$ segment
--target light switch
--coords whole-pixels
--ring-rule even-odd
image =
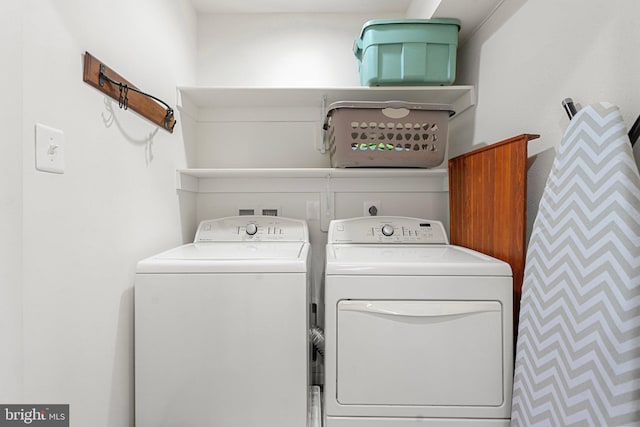
[[[63,131],[41,124],[36,124],[35,129],[35,136],[36,142],[35,146],[36,162],[36,169],[42,171],[64,174],[64,135]]]

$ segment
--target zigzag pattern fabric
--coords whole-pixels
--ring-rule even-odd
[[[518,335],[512,408],[512,426],[623,426],[640,425],[640,179],[622,117],[617,107],[602,103],[584,108],[573,118],[563,137],[543,194],[527,251]]]

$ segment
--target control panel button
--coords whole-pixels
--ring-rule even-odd
[[[382,228],[381,230],[383,235],[388,237],[393,235],[394,234],[394,230],[393,226],[389,225],[390,224],[385,224]]]
[[[246,234],[250,235],[251,236],[255,235],[257,233],[258,229],[257,225],[252,223],[248,223],[245,228]]]

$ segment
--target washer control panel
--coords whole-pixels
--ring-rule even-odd
[[[449,244],[443,224],[439,221],[407,217],[385,216],[376,216],[338,220],[334,220],[330,223],[328,241],[330,243],[390,243],[413,244]]]
[[[202,221],[199,226],[195,238],[194,243],[207,242],[276,241],[285,241],[308,242],[308,228],[306,222],[301,220],[274,216],[236,216]]]

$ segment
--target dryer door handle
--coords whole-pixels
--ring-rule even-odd
[[[436,317],[465,315],[489,312],[501,312],[501,304],[496,301],[367,301],[343,300],[338,303],[338,311],[351,311],[375,314],[380,314],[396,316],[415,317]]]

